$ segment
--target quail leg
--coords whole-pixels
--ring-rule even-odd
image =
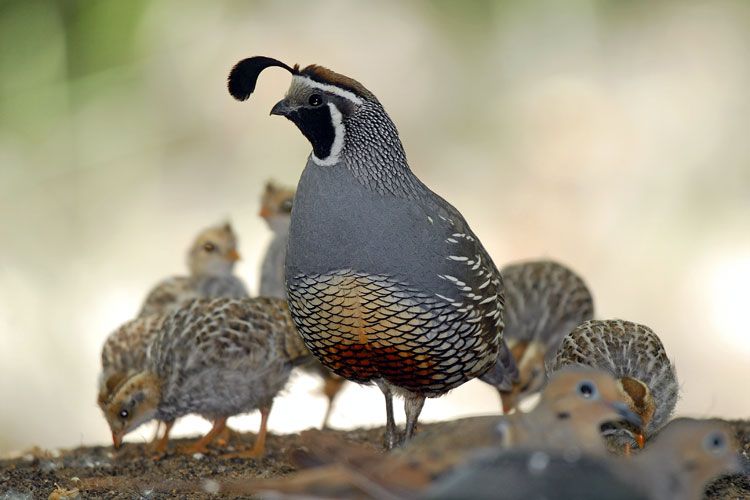
[[[328,399],[328,406],[323,420],[322,427],[324,429],[328,429],[329,427],[328,423],[332,412],[334,400],[343,386],[345,380],[337,376],[330,375],[325,378],[323,392]]]
[[[270,406],[260,408],[261,419],[260,428],[254,445],[252,449],[235,453],[231,453],[222,455],[222,458],[260,458],[265,452],[265,444],[267,432],[267,421],[272,407]]]
[[[406,442],[412,438],[416,429],[417,422],[425,401],[425,397],[415,394],[409,394],[405,399],[406,426],[404,440]]]
[[[164,422],[164,431],[161,437],[154,440],[153,444],[153,451],[156,453],[151,457],[155,460],[161,459],[164,455],[166,453],[169,440],[169,435],[175,421],[173,420]]]
[[[386,405],[386,428],[384,440],[384,447],[389,450],[393,448],[397,445],[398,441],[393,410],[393,396],[390,388],[384,380],[378,380],[376,383],[383,393]]]
[[[190,445],[181,448],[178,452],[185,454],[204,453],[208,453],[208,445],[212,443],[215,438],[223,431],[226,426],[227,417],[222,417],[214,420],[212,429],[202,438]]]

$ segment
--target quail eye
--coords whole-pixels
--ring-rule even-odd
[[[709,451],[716,453],[720,452],[724,450],[726,446],[726,440],[722,434],[718,433],[712,433],[707,436],[704,445]]]
[[[203,249],[207,252],[213,252],[216,248],[216,247],[213,243],[209,242],[208,242],[203,245]]]
[[[308,100],[308,103],[312,106],[319,106],[321,105],[323,101],[321,95],[317,94],[311,94]]]
[[[597,392],[596,386],[592,382],[588,381],[580,382],[577,388],[578,393],[583,397],[587,399],[590,399],[596,396]]]
[[[292,209],[292,200],[284,200],[281,206],[282,211],[287,212],[285,213],[290,213]]]
[[[124,409],[119,412],[119,417],[122,419],[127,419],[129,416],[129,411]]]

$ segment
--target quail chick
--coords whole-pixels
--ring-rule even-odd
[[[506,309],[504,334],[519,371],[519,379],[510,390],[500,392],[504,413],[514,409],[523,398],[541,390],[546,381],[545,363],[551,362],[563,337],[580,324],[593,318],[594,308],[592,296],[584,281],[572,270],[557,262],[545,260],[514,263],[505,267],[501,270],[506,290]]]
[[[510,452],[495,449],[479,453],[436,482],[424,497],[432,499],[472,498],[480,499],[501,498],[512,500],[559,498],[573,498],[581,500],[648,498],[654,500],[690,500],[702,498],[705,485],[716,476],[739,471],[738,455],[731,442],[727,426],[723,422],[686,419],[678,419],[668,424],[656,437],[653,445],[631,460],[583,455],[579,457],[538,451]]]
[[[286,293],[284,279],[284,268],[294,194],[294,190],[277,185],[269,180],[266,185],[261,201],[260,216],[264,218],[273,233],[273,238],[266,250],[262,263],[260,285],[260,296],[286,298]],[[322,427],[327,428],[333,406],[333,402],[343,386],[345,380],[324,367],[316,358],[310,357],[308,361],[299,367],[300,369],[323,380],[323,393],[329,401],[323,421]]]
[[[260,490],[310,494],[325,497],[351,497],[362,491],[377,498],[413,497],[484,449],[540,449],[559,452],[569,456],[579,456],[583,453],[604,457],[606,453],[600,431],[602,423],[624,419],[639,423],[639,418],[628,409],[614,380],[608,373],[587,369],[572,369],[558,372],[543,391],[539,405],[529,413],[515,413],[511,415],[467,418],[435,425],[420,434],[398,451],[384,455],[368,447],[344,442],[326,433],[307,431],[299,439],[310,456],[305,459],[323,466],[280,480],[252,482],[250,486],[256,491]]]
[[[192,299],[225,297],[234,298],[243,298],[249,295],[242,281],[233,274],[235,264],[240,258],[237,248],[237,239],[230,224],[226,223],[205,229],[199,233],[189,250],[187,260],[190,275],[167,278],[155,286],[148,294],[138,316],[145,316],[153,314],[165,314],[173,311]]]
[[[259,214],[266,222],[273,235],[272,239],[265,252],[261,266],[259,296],[281,298],[286,299],[286,293],[284,279],[284,265],[294,196],[295,190],[278,185],[272,181],[268,181],[261,196],[261,206]]]
[[[267,420],[274,397],[284,386],[294,365],[309,355],[292,322],[285,301],[271,298],[194,300],[168,316],[149,348],[145,369],[122,382],[104,407],[105,416],[111,428],[115,447],[119,447],[124,436],[146,421],[157,419],[168,422],[188,414],[199,414],[213,421],[211,432],[183,451],[187,453],[206,452],[207,447],[224,428],[228,417],[260,409],[262,421],[254,448],[237,456],[260,456],[264,451]]]
[[[122,325],[107,338],[102,349],[101,358],[102,369],[99,379],[98,405],[106,413],[106,407],[123,382],[133,375],[146,369],[147,351],[156,336],[164,321],[165,316],[160,314],[153,314],[134,319]],[[165,430],[161,438],[156,439],[155,449],[157,453],[163,453],[166,449],[169,433],[175,421],[166,421]]]
[[[286,286],[292,316],[309,349],[326,367],[342,377],[360,383],[377,383],[386,398],[386,445],[391,448],[397,441],[392,406],[393,392],[405,397],[406,426],[404,439],[411,439],[426,397],[437,397],[480,375],[501,389],[509,390],[518,373],[502,336],[504,302],[502,278],[494,263],[459,211],[424,185],[411,171],[395,126],[375,95],[355,80],[314,64],[301,70],[268,57],[253,57],[237,63],[229,77],[229,92],[242,101],[252,94],[260,71],[270,66],[280,66],[293,73],[292,83],[286,95],[270,112],[290,119],[313,146],[294,198],[286,265]]]
[[[606,431],[615,447],[628,449],[634,443],[643,448],[644,441],[667,422],[677,402],[679,389],[675,371],[658,336],[648,327],[623,320],[593,320],[582,324],[564,338],[551,366],[552,371],[571,365],[586,365],[608,371],[617,379],[622,392],[628,400],[629,407],[641,417],[643,424],[640,429],[622,425]]]

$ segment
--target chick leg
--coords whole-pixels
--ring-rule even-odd
[[[265,446],[267,431],[267,427],[268,417],[272,407],[270,406],[260,408],[261,419],[260,428],[254,445],[252,449],[240,452],[227,454],[222,455],[222,458],[260,458],[265,452]]]
[[[192,444],[180,449],[179,452],[185,454],[204,453],[208,453],[208,445],[212,443],[215,438],[223,431],[226,426],[227,417],[222,417],[214,420],[212,429],[204,436]]]
[[[164,423],[164,431],[161,437],[157,439],[153,442],[153,450],[156,454],[152,457],[157,460],[163,457],[163,456],[167,450],[169,439],[169,435],[172,428],[175,422],[174,420],[162,422]]]
[[[332,412],[334,400],[346,381],[342,378],[332,374],[325,377],[324,383],[323,392],[328,399],[328,406],[323,420],[322,427],[324,429],[328,429],[329,427],[328,423]]]

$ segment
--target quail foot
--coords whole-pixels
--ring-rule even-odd
[[[237,238],[230,224],[226,223],[204,229],[199,233],[189,250],[187,260],[190,275],[167,278],[155,286],[148,294],[138,316],[145,316],[153,314],[165,314],[173,311],[192,299],[225,297],[232,298],[243,298],[249,296],[243,281],[233,275],[235,264],[240,258],[237,248]]]
[[[261,198],[260,216],[264,218],[273,233],[272,241],[267,248],[262,261],[259,290],[260,296],[286,298],[285,280],[285,260],[294,194],[294,189],[287,188],[268,181]],[[323,393],[328,401],[322,427],[327,429],[335,398],[343,386],[345,380],[324,367],[316,358],[310,357],[308,361],[300,366],[300,370],[323,379]]]
[[[608,371],[617,379],[623,394],[627,397],[630,408],[641,417],[643,424],[640,429],[629,426],[617,426],[605,431],[615,448],[629,450],[633,443],[642,448],[645,440],[667,422],[677,402],[679,389],[675,371],[658,336],[648,327],[623,320],[592,320],[580,325],[565,337],[550,367],[552,371],[571,365],[586,365]]]
[[[311,352],[328,368],[343,378],[360,383],[375,383],[385,395],[387,448],[399,442],[392,411],[394,394],[405,397],[406,426],[404,436],[407,441],[413,434],[426,397],[438,397],[472,379],[480,376],[502,389],[510,389],[518,373],[502,336],[504,302],[502,277],[488,254],[459,211],[420,181],[410,168],[395,126],[375,95],[354,79],[316,65],[293,68],[277,60],[259,56],[240,61],[229,74],[229,92],[237,99],[246,100],[254,90],[260,71],[271,66],[282,67],[294,75],[287,94],[270,112],[290,119],[310,142],[313,148],[296,190],[286,260],[286,286],[292,317]]]
[[[584,321],[592,319],[594,312],[593,299],[587,286],[577,274],[562,264],[548,260],[539,260],[515,263],[504,267],[501,271],[504,281],[506,293],[506,308],[504,336],[519,369],[519,379],[509,391],[500,391],[504,412],[510,412],[525,397],[541,390],[546,381],[545,363],[551,362],[563,337]]]
[[[274,398],[286,383],[293,366],[309,355],[290,318],[286,302],[279,299],[258,298],[254,299],[230,299],[194,300],[168,316],[149,348],[145,369],[132,375],[121,383],[104,407],[104,413],[112,432],[115,448],[119,447],[124,436],[146,421],[156,419],[168,422],[188,414],[198,414],[213,421],[213,427],[209,433],[182,451],[186,453],[206,452],[208,446],[224,428],[228,417],[260,409],[262,418],[261,426],[254,448],[235,455],[248,457],[261,456],[264,450],[267,418]]]

